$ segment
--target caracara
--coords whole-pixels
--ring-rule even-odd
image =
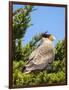
[[[32,71],[38,70],[42,70],[46,68],[49,64],[53,62],[55,55],[54,46],[53,45],[53,41],[55,38],[53,35],[45,33],[40,34],[42,35],[41,43],[42,42],[39,46],[40,47],[38,47],[30,54],[29,59],[26,65],[23,67],[22,72],[28,73]]]

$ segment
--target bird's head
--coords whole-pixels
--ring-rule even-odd
[[[52,41],[56,39],[54,35],[50,34],[47,34],[47,32],[43,33],[42,32],[42,37],[45,38],[47,38]]]

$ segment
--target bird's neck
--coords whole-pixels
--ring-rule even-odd
[[[43,38],[43,43],[45,46],[49,46],[47,45],[52,46],[52,41],[47,38]]]
[[[42,41],[45,42],[50,42],[48,43],[52,42],[51,43],[53,42],[47,38],[42,38]]]

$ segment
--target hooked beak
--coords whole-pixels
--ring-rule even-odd
[[[56,39],[53,35],[53,40],[57,40]]]

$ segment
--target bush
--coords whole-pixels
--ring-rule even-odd
[[[63,71],[65,66],[65,64],[64,60],[60,61],[62,60],[56,60],[58,61],[54,61],[52,64],[52,72],[54,72]]]
[[[55,48],[56,48],[55,60],[63,60],[65,54],[64,51],[64,41],[58,41],[58,43],[57,43]]]
[[[16,70],[14,74],[13,75],[13,83],[14,85],[12,86],[30,86],[34,85],[47,84],[60,83],[64,82],[65,78],[65,73],[62,71],[58,71],[57,73],[53,72],[55,73],[48,73],[45,71],[37,73],[30,73],[26,74],[21,72],[17,70]]]
[[[58,71],[60,72],[48,74],[49,82],[49,84],[56,83],[62,83],[65,79],[65,75],[63,71]]]
[[[29,48],[31,48],[29,44],[24,47],[24,52],[23,50],[24,56],[23,60],[18,60],[20,61],[14,60],[13,61],[13,86],[17,86],[15,87],[22,86],[30,86],[44,84],[45,85],[46,84],[63,83],[65,80],[65,60],[64,56],[65,58],[64,53],[64,52],[63,48],[64,50],[63,46],[64,47],[62,43],[63,42],[58,42],[56,46],[56,52],[57,50],[56,55],[56,57],[52,64],[51,65],[52,69],[51,67],[51,70],[45,70],[38,72],[33,72],[26,74],[21,72],[22,68],[26,63],[28,56],[31,52],[31,49]]]

